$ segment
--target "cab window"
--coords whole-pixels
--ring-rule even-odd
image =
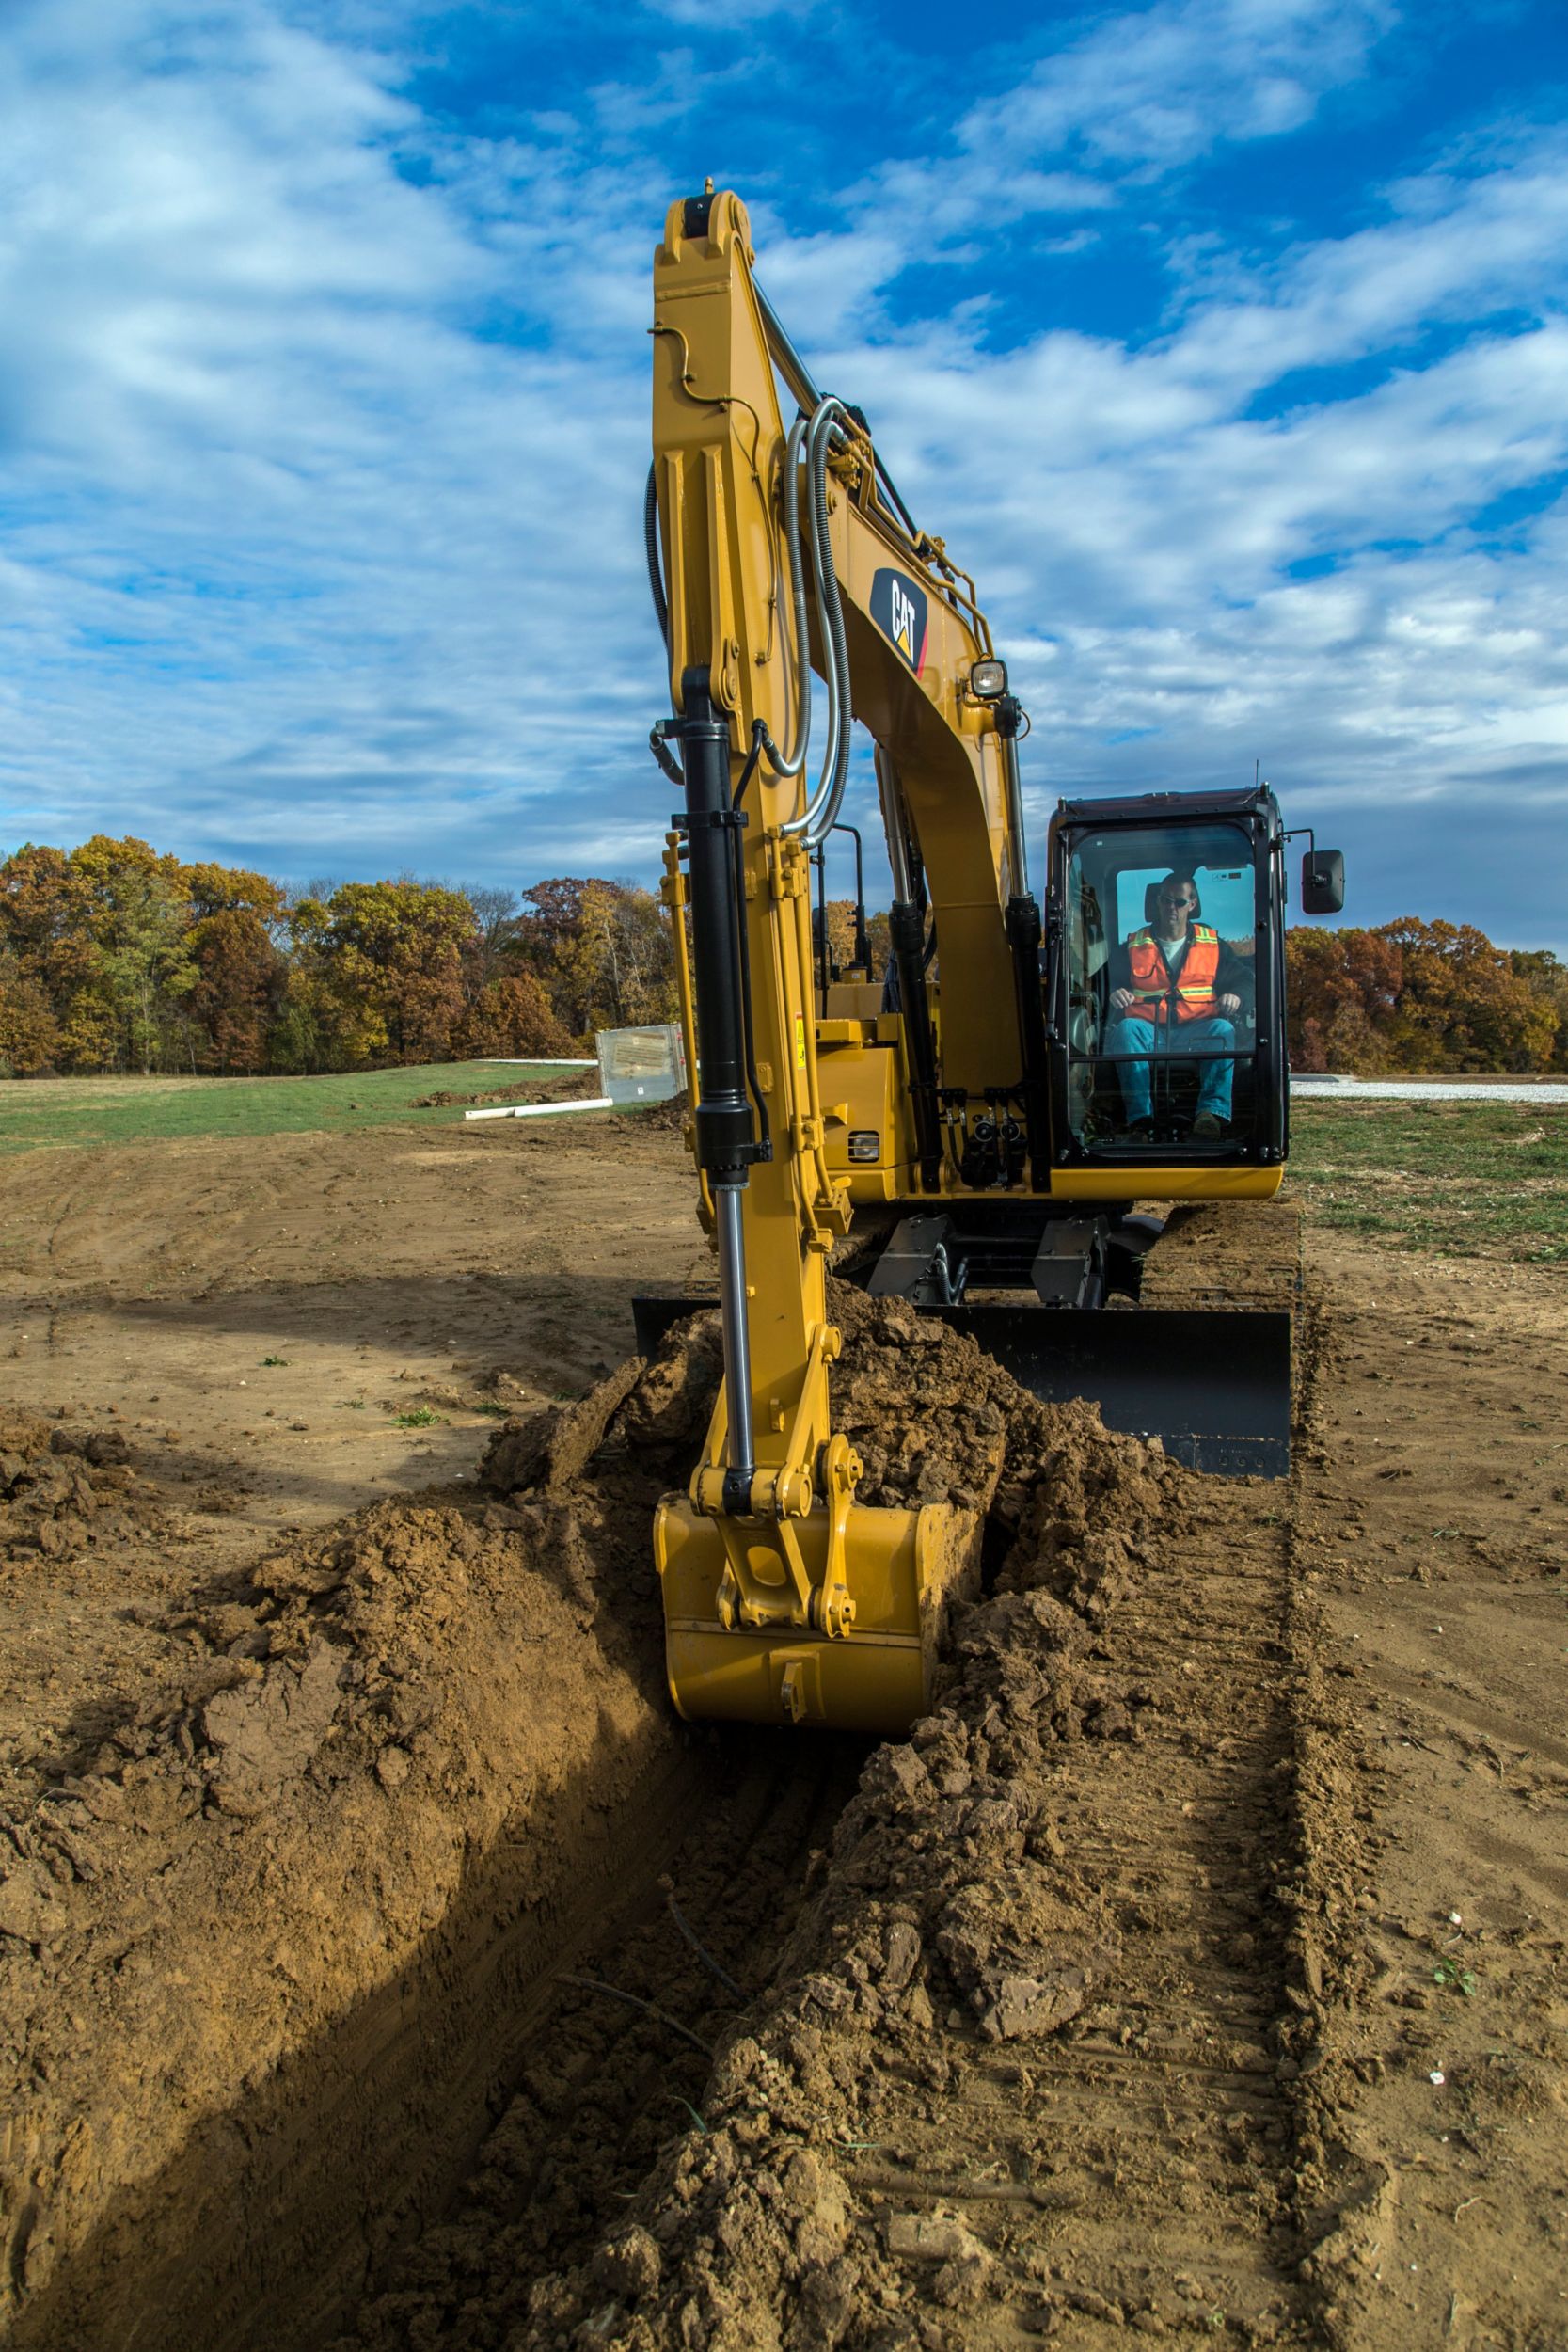
[[[1235,1022],[1232,1122],[1250,1120],[1256,993],[1249,984],[1256,952],[1259,884],[1250,835],[1241,827],[1219,820],[1178,827],[1117,828],[1079,835],[1070,850],[1065,914],[1068,976],[1069,1123],[1081,1144],[1112,1147],[1128,1125],[1126,1091],[1107,1034],[1117,1017],[1110,1002],[1135,936],[1155,921],[1158,888],[1174,873],[1193,876],[1198,902],[1194,919],[1210,928],[1243,967],[1242,1013]],[[1183,1146],[1196,1112],[1199,1074],[1190,1057],[1178,1056],[1158,1040],[1150,1051],[1156,1140],[1166,1149]]]

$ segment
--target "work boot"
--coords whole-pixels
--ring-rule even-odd
[[[1214,1112],[1199,1112],[1194,1121],[1191,1133],[1195,1138],[1215,1139],[1223,1136],[1226,1131],[1226,1124]]]
[[[1151,1118],[1146,1117],[1132,1122],[1119,1136],[1118,1140],[1123,1143],[1147,1143],[1153,1140],[1153,1123]]]

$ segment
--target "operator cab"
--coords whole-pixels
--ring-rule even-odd
[[[1050,850],[1056,949],[1047,979],[1054,1131],[1059,1160],[1069,1165],[1278,1165],[1286,1152],[1288,1080],[1284,1035],[1284,832],[1273,792],[1263,786],[1241,792],[1154,794],[1126,800],[1061,803],[1053,821]]]

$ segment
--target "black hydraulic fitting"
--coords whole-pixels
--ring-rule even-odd
[[[970,1122],[959,1164],[960,1176],[967,1186],[975,1190],[990,1189],[999,1181],[1002,1171],[997,1121],[990,1113],[980,1113]]]

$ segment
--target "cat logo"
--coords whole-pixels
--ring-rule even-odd
[[[892,568],[880,568],[874,575],[870,603],[871,616],[917,675],[923,669],[926,654],[927,624],[927,600],[925,592],[912,580]]]

